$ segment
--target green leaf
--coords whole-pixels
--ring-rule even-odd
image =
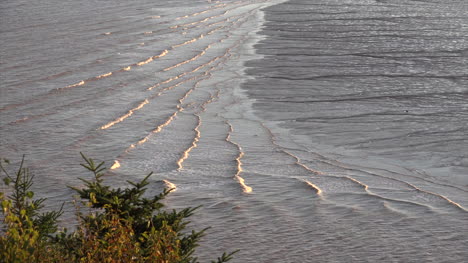
[[[11,201],[7,200],[3,200],[1,203],[1,207],[4,209],[7,209],[11,207]]]
[[[30,199],[32,199],[34,196],[34,192],[30,191],[26,192],[26,197]]]
[[[4,184],[8,186],[11,182],[11,179],[7,177],[6,176],[3,180],[3,182],[6,183]]]

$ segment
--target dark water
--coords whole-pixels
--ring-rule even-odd
[[[294,134],[301,135],[318,148],[348,155],[357,155],[356,162],[365,163],[368,159],[385,162],[432,176],[464,186],[468,185],[468,132],[468,67],[467,20],[468,3],[462,1],[446,2],[438,1],[292,1],[288,4],[271,8],[267,16],[268,22],[264,33],[270,37],[259,45],[259,53],[267,55],[265,59],[247,64],[255,69],[249,71],[259,79],[248,88],[252,96],[260,100],[257,106],[267,119],[284,121],[283,126],[294,129]],[[265,86],[269,87],[267,96],[263,96]],[[294,111],[293,118],[287,118]]]
[[[212,226],[198,251],[201,260],[211,259],[225,251],[241,249],[232,262],[463,262],[466,258],[468,190],[467,83],[468,4],[463,1],[371,1],[295,0],[277,5],[280,1],[241,0],[237,1],[47,1],[36,3],[25,1],[1,1],[0,6],[0,156],[16,160],[27,153],[28,165],[36,172],[36,194],[48,197],[50,208],[72,199],[73,192],[64,185],[81,186],[78,177],[89,177],[79,165],[79,151],[105,161],[111,168],[105,180],[118,187],[126,180],[137,180],[154,170],[150,192],[156,194],[164,187],[178,187],[165,202],[169,208],[204,205],[191,221],[196,229]],[[63,224],[72,222],[73,207],[67,202]]]

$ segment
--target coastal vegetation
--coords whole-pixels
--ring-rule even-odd
[[[128,188],[112,188],[104,183],[104,174],[106,170],[102,161],[98,163],[82,154],[84,161],[81,165],[92,174],[92,180],[82,179],[84,188],[71,188],[78,193],[79,199],[75,201],[77,224],[76,229],[70,232],[66,229],[59,230],[58,219],[62,214],[63,207],[58,211],[40,212],[44,207],[45,198],[36,198],[31,190],[34,176],[25,165],[24,156],[19,167],[12,172],[8,168],[10,162],[4,159],[0,161],[0,169],[3,174],[3,182],[9,187],[0,193],[3,223],[0,236],[0,262],[102,262],[106,263],[123,262],[194,263],[198,261],[194,253],[200,239],[204,236],[206,229],[199,231],[187,231],[188,219],[198,208],[186,208],[180,211],[165,211],[162,201],[173,189],[167,189],[158,195],[148,198],[145,194],[151,173],[139,182],[127,182],[132,186]],[[235,252],[224,254],[211,263],[220,263],[229,261]]]

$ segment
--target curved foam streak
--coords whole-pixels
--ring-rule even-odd
[[[302,181],[304,182],[309,186],[314,189],[317,195],[322,196],[323,191],[316,185],[309,181],[305,180]]]
[[[188,73],[186,73],[185,72],[177,76],[169,78],[162,82],[160,82],[146,89],[149,91],[153,90],[153,89],[158,87],[164,84],[166,84],[172,82],[172,81],[180,78],[181,77],[182,77]]]
[[[216,32],[217,31],[222,29],[223,28],[225,27],[223,25],[222,27],[218,27],[206,33],[206,35],[210,35]]]
[[[120,162],[117,160],[115,160],[113,165],[111,166],[110,170],[114,170],[120,168],[121,166]]]
[[[219,98],[220,91],[221,90],[217,89],[216,94],[210,97],[210,99],[206,101],[202,104],[201,105],[202,110],[201,112],[207,111],[206,110],[206,106],[212,102],[216,99]],[[215,86],[217,85],[216,83]],[[211,73],[210,74],[211,76]]]
[[[163,57],[169,53],[169,52],[167,49],[165,50],[161,53],[158,55],[150,57],[147,59],[143,61],[139,62],[134,65],[138,66],[142,66],[147,64],[155,60],[156,59]]]
[[[259,122],[262,127],[269,133],[272,144],[279,148],[282,152],[291,157],[295,159],[295,164],[301,167],[305,170],[314,174],[319,175],[324,175],[324,173],[316,170],[312,169],[301,162],[301,159],[297,156],[289,152],[284,149],[278,144],[276,143],[275,136],[271,130],[267,127],[265,125],[263,122]]]
[[[468,192],[468,190],[452,185],[446,184],[439,182],[435,182],[431,180],[424,178],[424,177],[428,177],[431,175],[429,175],[425,172],[415,169],[412,169],[404,168],[413,173],[416,173],[422,176],[422,177],[418,176],[411,176],[417,178],[418,178],[424,181],[430,182],[431,183],[456,189],[460,191],[467,192]]]
[[[142,102],[136,107],[128,111],[128,113],[102,126],[101,127],[102,130],[107,129],[123,121],[131,116],[137,111],[141,109],[147,104],[150,103],[148,99],[146,99]],[[149,99],[154,99],[155,98],[159,96],[161,96],[164,91],[170,90],[182,84],[192,80],[195,79],[202,77],[203,76],[196,76],[182,81],[172,86],[166,88],[162,90],[158,93],[150,97]],[[179,98],[179,104],[180,106],[183,100],[184,100],[193,89],[192,87],[180,100]]]
[[[208,49],[212,46],[208,45],[208,47],[206,48],[201,52],[195,56],[190,59],[184,61],[170,67],[163,69],[163,71],[168,71],[183,65],[196,60],[206,54],[207,49]]]
[[[175,20],[179,20],[195,16],[208,12],[214,9],[211,8],[200,12],[199,12],[187,15],[175,18]]]
[[[329,165],[338,167],[352,171],[355,171],[387,179],[392,180],[403,183],[403,184],[407,184],[407,182],[405,181],[390,177],[374,173],[360,169],[351,167],[347,165],[336,160],[330,160],[326,157],[317,153],[313,154],[317,155],[321,158],[323,159],[318,160],[321,162]],[[451,185],[441,183],[430,180],[429,179],[417,176],[408,174],[400,174],[393,171],[391,171],[384,169],[378,169],[383,171],[388,172],[395,174],[402,175],[414,178],[423,181],[433,184],[444,186],[456,189],[460,191],[467,192],[468,192],[468,191],[459,187]]]
[[[199,114],[205,111],[206,109],[206,105],[210,103],[218,96],[219,96],[219,90],[218,92],[215,96],[211,96],[208,100],[201,104],[201,108],[203,109],[196,114],[193,114],[198,118],[198,122],[197,125],[194,129],[196,135],[193,140],[191,146],[183,152],[182,156],[177,162],[178,167],[178,171],[182,170],[183,168],[183,162],[189,157],[189,153],[195,148],[199,145],[197,145],[201,137],[201,133],[199,129],[201,127],[202,123],[201,118]],[[188,91],[184,97],[179,100],[180,105],[183,101],[193,90],[202,80],[200,80],[195,86],[194,88]]]
[[[228,11],[225,11],[221,14],[209,17],[206,18],[201,20],[189,23],[183,24],[173,26],[169,27],[172,29],[176,29],[180,27],[186,27],[195,25],[203,23],[215,18],[220,17],[226,14],[227,14]]]
[[[302,163],[300,158],[297,156],[283,149],[281,149],[281,151],[290,156],[294,158],[295,160],[295,164],[298,165],[309,172],[310,172],[317,175],[324,175],[324,173],[319,171],[314,170]]]
[[[86,82],[99,80],[105,78],[109,77],[117,72],[130,71],[132,66],[142,66],[147,64],[153,61],[154,60],[164,56],[168,54],[169,50],[164,50],[163,52],[158,55],[154,56],[151,57],[143,61],[130,65],[119,70],[114,72],[110,72],[103,74],[90,78],[81,81],[75,84],[69,85],[65,87],[55,89],[56,91],[60,91],[66,89],[72,88],[80,86],[83,86]]]
[[[191,71],[184,72],[178,75],[165,80],[154,85],[146,89],[149,91],[162,85],[165,84],[169,83],[182,77],[188,74],[193,73],[194,73],[205,67],[222,58],[226,56],[226,54],[220,56],[218,56],[209,61],[208,62],[197,67]]]
[[[179,20],[183,19],[200,15],[208,12],[211,11],[227,6],[227,4],[222,4],[214,6],[202,11],[194,13],[179,17],[175,18],[175,20]]]
[[[165,80],[166,81],[160,82],[146,89],[149,91],[162,85],[165,84],[169,83],[182,77],[183,77],[188,74],[197,72],[199,70],[204,67],[205,67],[218,59],[218,57],[215,59],[210,61],[210,62],[203,64],[200,66],[191,71],[184,72],[178,75]],[[171,89],[174,87],[175,87],[186,81],[182,81],[177,84],[168,88],[164,89],[163,90],[163,91]]]
[[[250,193],[253,191],[252,187],[248,186],[245,182],[244,178],[240,176],[243,171],[242,165],[242,161],[241,160],[244,155],[244,153],[241,148],[239,144],[231,140],[231,133],[234,132],[233,126],[227,121],[226,122],[229,127],[229,130],[227,136],[225,140],[233,145],[237,147],[239,154],[236,158],[237,167],[237,171],[235,175],[234,174],[234,178],[238,181],[242,188],[244,193]]]
[[[413,188],[418,191],[424,193],[435,196],[441,198],[450,204],[456,207],[465,212],[468,212],[468,211],[466,208],[459,204],[451,200],[443,195],[431,192],[424,190],[421,189],[417,187],[410,183],[406,182],[405,183]]]
[[[207,26],[205,27],[210,27],[217,24],[221,23],[226,22],[236,17],[240,17],[234,22],[230,24],[234,24],[239,21],[242,17],[247,16],[256,10],[261,9],[257,7],[247,12],[245,13],[247,14],[242,14],[230,16],[225,19],[221,21],[216,22],[206,25],[198,25],[195,27]],[[210,17],[209,16],[210,19],[223,16],[227,14],[227,13],[240,7],[232,7],[232,8],[225,10],[222,14]],[[185,26],[189,26],[195,24],[197,24],[203,22],[207,22],[205,21],[196,21],[196,22],[183,25],[179,25],[180,27]],[[239,1],[228,4],[231,5],[242,4],[242,1]]]
[[[83,86],[86,82],[90,81],[94,81],[100,79],[108,77],[118,72],[129,71],[134,66],[142,66],[147,64],[151,62],[168,54],[169,50],[166,49],[161,53],[159,55],[153,56],[143,61],[138,62],[134,64],[132,64],[114,72],[110,72],[84,80],[81,80],[80,82],[63,87],[54,89],[45,94],[46,95],[59,91],[80,86]],[[37,100],[37,98],[25,102],[7,105],[1,108],[0,107],[0,111],[8,110],[31,102]],[[192,43],[199,39],[203,38],[203,34],[196,38],[191,40],[174,46],[172,48],[178,47]],[[147,89],[151,90],[152,88]]]
[[[345,178],[352,181],[352,182],[357,184],[365,190],[367,194],[374,196],[378,198],[390,201],[408,203],[415,205],[421,206],[432,209],[432,207],[417,203],[408,201],[391,199],[383,197],[374,193],[369,190],[369,186],[351,177],[347,176],[343,177],[337,176],[333,176],[331,177],[341,178]],[[320,175],[325,175],[324,173],[316,171],[301,163],[300,158],[297,156],[283,149],[281,149],[281,151],[290,156],[296,159],[296,164],[309,171]],[[272,142],[277,146],[281,148],[276,142],[275,142],[273,133],[262,123],[261,123],[263,127],[267,129],[269,131],[271,138]],[[466,211],[462,206],[450,200],[449,199],[439,195],[439,196],[443,198],[450,203],[451,203]],[[387,178],[390,179],[400,181],[407,184],[412,187],[421,191],[426,192],[428,192],[423,190],[422,190],[406,182],[397,179],[391,178]],[[382,176],[386,178],[388,177]]]
[[[150,102],[146,99],[144,101],[140,103],[137,107],[130,109],[125,115],[121,116],[113,121],[110,122],[100,127],[101,130],[104,130],[109,128],[113,126],[118,123],[122,122],[123,121],[127,118],[133,115],[134,112],[137,111],[142,108],[147,104]]]
[[[150,87],[146,90],[150,91],[164,84],[166,84],[178,79],[188,74],[197,72],[199,70],[206,66],[211,64],[216,61],[224,57],[226,57],[230,50],[236,46],[240,44],[237,43],[236,44],[226,49],[227,50],[225,54],[214,58],[206,63],[201,65],[197,67],[191,71],[184,72],[176,76],[169,78]],[[188,42],[192,43],[199,39],[203,37],[203,33],[197,38],[195,38],[189,41],[184,42],[184,43],[173,46],[172,49],[174,49],[183,45],[189,44]],[[215,31],[219,29],[225,27],[223,26],[222,26],[208,32],[207,34],[211,34]],[[229,38],[230,37],[229,35],[225,37],[217,41],[217,42],[221,42]],[[214,43],[212,43],[203,51],[205,51]],[[231,23],[234,24],[235,22]]]
[[[385,202],[399,203],[407,205],[411,205],[421,207],[427,210],[429,210],[433,212],[435,211],[433,206],[428,205],[410,201],[396,199],[388,198],[375,194],[370,194],[366,192],[367,193],[347,193],[350,195],[363,195],[377,199],[383,201],[383,206],[387,209],[392,212],[396,212],[395,210],[396,209],[391,209],[386,206],[385,207]],[[398,213],[403,213],[401,212],[397,212]]]
[[[197,21],[185,24],[182,24],[169,27],[172,29],[176,29],[180,27],[184,27],[194,25],[201,23],[203,23],[211,19],[209,16],[208,18],[206,18],[202,20]]]
[[[244,16],[248,16],[244,14],[242,15],[235,15],[227,17],[224,19],[220,21],[219,21],[204,25],[198,25],[194,27],[196,28],[201,28],[199,27],[209,28],[220,24],[227,23],[233,25],[240,21]],[[213,30],[205,34],[206,35],[210,35],[214,33],[214,32],[228,27],[228,25],[223,25],[219,26]],[[235,18],[237,17],[237,19],[232,22],[228,22]],[[184,28],[184,30],[188,29],[189,28]],[[183,33],[186,33],[186,31],[183,31]]]
[[[178,110],[173,113],[165,122],[158,126],[153,130],[146,136],[142,139],[137,142],[136,145],[135,145],[130,146],[131,149],[135,148],[138,144],[138,146],[143,144],[146,143],[151,136],[158,133],[162,131],[162,129],[170,124],[176,117],[179,112],[183,110],[184,109],[179,106],[178,105]]]
[[[132,150],[143,144],[148,141],[150,137],[154,134],[161,132],[163,128],[167,126],[176,118],[177,114],[177,113],[181,111],[181,109],[182,108],[178,107],[178,110],[171,115],[166,121],[158,126],[153,130],[146,136],[142,139],[137,142],[138,143],[132,144],[121,154],[117,157],[120,159],[122,158]]]
[[[450,199],[440,194],[439,194],[424,190],[408,182],[398,179],[381,175],[376,174],[365,171],[355,169],[346,167],[347,166],[340,166],[346,169],[352,170],[356,170],[371,175],[399,182],[405,184],[411,188],[415,189],[417,191],[434,196],[435,196],[444,200],[451,205],[452,205],[465,212],[468,212],[466,208]],[[415,178],[420,178],[418,177],[417,177]]]
[[[369,186],[361,182],[354,178],[347,176],[343,177],[346,178],[354,182],[364,188],[365,191],[371,194],[374,194],[369,191]]]
[[[112,73],[114,72],[107,72],[109,73],[102,74],[98,76],[95,77],[95,79],[100,79],[108,77],[114,74]]]
[[[189,72],[185,72],[181,74],[149,88],[146,90],[150,90],[164,83],[168,83],[174,80],[184,76],[189,73],[193,73],[208,65],[209,65],[221,59],[226,59],[231,56],[230,50],[235,47],[238,46],[241,41],[237,41],[237,43],[230,47],[226,49],[225,54],[214,58],[207,63],[201,65],[193,70]],[[86,81],[92,81],[109,76],[113,74],[113,72],[108,72],[110,73],[103,74],[99,76],[91,78],[76,84],[67,87],[74,87],[84,85]],[[178,86],[184,82],[197,78],[197,76],[181,82],[173,86],[166,88],[161,91],[169,90]],[[123,68],[115,72],[123,72],[131,70],[132,66],[139,66],[136,64],[131,64],[133,65]],[[0,111],[15,107],[24,104],[16,104],[14,105],[8,105],[4,108],[0,109]],[[166,50],[159,55],[152,57],[155,58],[160,57],[165,55],[169,52]],[[221,42],[230,37],[231,36],[227,35],[225,37],[218,40],[215,42]],[[18,122],[18,123],[23,122],[30,120],[35,118],[27,118]],[[157,94],[150,97],[150,99],[161,95],[161,92]],[[240,17],[237,21],[230,23],[233,24],[239,22],[242,17]],[[210,47],[214,43],[211,43],[206,49]],[[124,119],[129,117],[129,115],[125,116],[124,115]],[[43,116],[52,115],[50,114],[44,114]],[[64,89],[65,88],[60,88],[56,90]],[[214,29],[218,30],[219,28]],[[42,116],[38,116],[36,117],[41,117]],[[204,75],[206,75],[206,71]],[[207,33],[210,34],[211,32]],[[209,69],[212,70],[213,68]]]
[[[194,86],[194,87],[190,89],[185,93],[183,97],[178,100],[179,101],[179,105],[182,105],[183,102],[195,88],[197,86]]]
[[[420,206],[433,210],[433,207],[428,205],[410,201],[404,200],[395,199],[384,197],[380,195],[374,193],[369,190],[369,186],[361,182],[356,179],[349,176],[344,176],[346,177],[338,177],[341,178],[345,178],[357,184],[363,188],[365,190],[366,194],[380,199],[383,200],[394,202],[402,203]]]
[[[201,125],[201,119],[199,115],[195,114],[196,117],[197,115],[198,121],[197,125],[194,129],[194,130],[196,134],[192,142],[192,145],[187,149],[183,152],[182,156],[177,162],[178,168],[177,170],[179,171],[183,169],[183,163],[189,156],[190,151],[197,147],[197,143],[198,143],[201,137],[201,134],[199,129]]]
[[[174,45],[170,48],[175,49],[182,46],[193,43],[203,38],[205,36],[202,34],[197,37],[190,40],[184,42],[180,44]]]
[[[179,100],[179,104],[175,107],[177,107],[177,109],[172,115],[167,118],[165,122],[159,125],[154,129],[146,136],[135,144],[131,144],[120,156],[119,154],[119,158],[121,158],[127,154],[133,149],[147,142],[151,136],[162,131],[164,127],[168,126],[176,117],[178,113],[184,110],[181,106],[181,105],[183,101],[193,90],[196,86],[198,84],[195,84],[194,87],[187,91],[184,96],[180,99]]]
[[[85,80],[84,82],[83,80],[75,84],[69,85],[65,87],[61,88],[62,89],[66,89],[76,87],[81,86],[85,84]]]
[[[206,25],[206,27],[210,27],[224,23],[228,21],[229,19],[228,17],[227,19],[220,21],[216,22]],[[222,28],[225,26],[221,26],[218,28]],[[207,33],[207,35],[210,35],[210,33]]]
[[[335,162],[337,163],[332,163],[331,161],[327,161],[325,156],[320,156],[325,159],[320,161],[326,163],[328,163],[327,164],[349,170],[356,171],[375,176],[398,182],[404,184],[408,185],[409,187],[421,192],[424,193],[438,197],[445,200],[447,202],[451,205],[452,205],[465,212],[468,212],[466,208],[452,200],[448,198],[443,195],[431,192],[424,190],[421,189],[412,184],[402,180],[386,176],[373,173],[367,171],[361,170],[354,168],[349,167],[336,161]],[[341,178],[346,178],[355,182],[356,183],[360,184],[361,186],[365,186],[366,191],[368,191],[368,187],[364,184],[358,181],[353,178],[347,177],[338,177]],[[414,176],[411,176],[418,179],[429,182],[434,183],[436,183],[435,182]],[[374,195],[376,194],[370,193]],[[401,202],[405,202],[407,201],[403,201]],[[459,188],[454,187],[457,189]],[[391,200],[393,199],[388,199]],[[413,203],[416,204],[418,203]],[[420,205],[422,204],[417,204]]]
[[[169,192],[175,192],[177,190],[177,186],[173,183],[167,180],[161,180],[164,182],[166,190],[167,189],[169,189]]]
[[[252,193],[253,191],[253,189],[249,186],[245,184],[245,180],[240,176],[239,175],[235,175],[235,177],[241,186],[243,190],[244,193]]]
[[[198,78],[201,76],[195,76],[190,78],[189,78],[181,81],[173,85],[160,90],[158,94],[159,95],[160,95],[164,92],[175,88],[185,83]]]

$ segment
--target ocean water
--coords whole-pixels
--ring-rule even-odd
[[[165,187],[177,187],[165,202],[169,209],[203,205],[193,217],[191,226],[197,229],[212,226],[197,252],[202,261],[213,259],[225,251],[240,249],[232,262],[462,262],[468,258],[466,243],[468,236],[468,76],[468,3],[464,1],[374,1],[302,0],[280,1],[256,0],[222,1],[69,1],[47,1],[4,0],[0,4],[0,156],[17,161],[26,153],[27,165],[35,172],[36,194],[48,198],[49,207],[58,207],[65,201],[64,226],[73,222],[72,192],[65,185],[80,187],[79,178],[91,178],[79,165],[79,152],[106,162],[110,169],[105,180],[115,186],[125,186],[125,180],[139,180],[152,171],[150,194],[157,194]]]

